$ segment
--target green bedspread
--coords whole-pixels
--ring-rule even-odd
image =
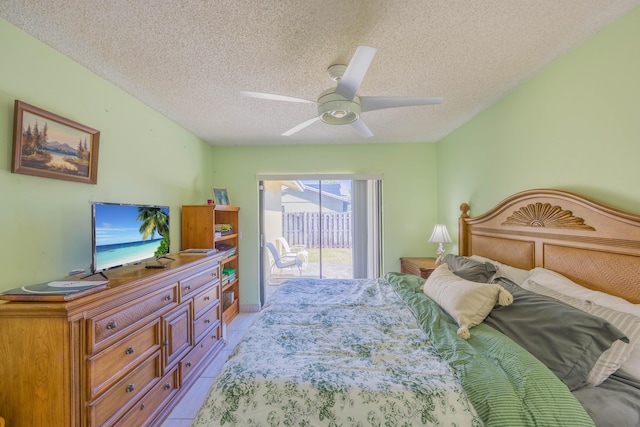
[[[477,427],[481,425],[507,427],[552,426],[593,426],[591,420],[571,393],[547,368],[505,336],[486,325],[474,327],[472,338],[466,341],[456,335],[457,326],[449,316],[418,289],[424,280],[414,276],[389,273],[384,279],[335,280],[299,279],[284,283],[252,324],[214,382],[192,425],[196,427],[224,426],[261,427],[273,426],[384,427],[434,426]]]
[[[385,278],[410,308],[429,337],[438,349],[438,353],[454,369],[475,409],[487,426],[593,426],[592,420],[563,383],[537,359],[504,335],[485,324],[480,324],[473,329],[472,337],[467,341],[457,336],[457,326],[453,319],[419,289],[425,280],[418,277],[397,273],[388,273]]]

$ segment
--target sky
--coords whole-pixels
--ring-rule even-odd
[[[141,221],[137,221],[138,211],[138,205],[133,205],[105,204],[95,203],[95,230],[96,246],[100,246],[121,243],[125,243],[142,241],[142,236],[139,231]],[[168,208],[163,208],[168,215]],[[155,238],[160,238],[156,233]]]
[[[56,141],[62,143],[67,143],[71,148],[76,148],[80,139],[90,141],[91,136],[86,132],[78,130],[44,118],[39,116],[34,115],[24,110],[23,115],[23,128],[25,129],[30,125],[32,130],[36,123],[41,131],[45,123],[47,123],[47,141]]]

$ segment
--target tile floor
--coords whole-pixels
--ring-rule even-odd
[[[231,352],[240,340],[257,314],[258,313],[241,313],[227,325],[227,343],[206,369],[205,369],[200,377],[177,405],[163,424],[162,427],[189,427],[203,402],[210,387]]]

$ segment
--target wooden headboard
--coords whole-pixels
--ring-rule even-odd
[[[586,287],[624,298],[633,303],[640,303],[640,216],[608,207],[569,192],[547,189],[523,191],[506,199],[484,214],[472,218],[468,215],[470,207],[465,202],[460,206],[461,214],[459,221],[459,254],[467,256],[476,254],[523,269],[542,267],[555,271]]]

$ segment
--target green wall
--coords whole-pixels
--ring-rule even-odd
[[[472,209],[471,215],[479,215],[513,193],[532,188],[553,188],[576,192],[617,208],[640,213],[640,169],[638,162],[640,155],[640,7],[631,12],[514,90],[508,95],[438,143],[438,218],[455,229],[460,203],[469,202]]]
[[[228,187],[232,203],[241,206],[242,248],[242,304],[258,304],[258,197],[256,173],[384,173],[384,271],[398,270],[400,256],[425,256],[436,249],[426,241],[436,220],[447,223],[454,238],[460,202],[469,202],[475,216],[513,193],[530,188],[549,187],[575,191],[620,208],[640,213],[639,183],[640,127],[638,100],[640,96],[640,11],[639,7],[531,79],[437,144],[319,145],[264,147],[211,147],[187,131],[100,78],[0,19],[0,72],[0,130],[3,149],[0,153],[0,237],[0,259],[4,268],[0,280],[0,290],[60,278],[73,268],[88,268],[90,261],[90,201],[165,204],[173,209],[172,250],[179,250],[179,214],[181,204],[203,203],[210,196],[210,186]],[[10,173],[13,129],[13,103],[16,98],[100,130],[101,140],[98,185],[91,185]]]
[[[201,203],[210,198],[208,189],[211,182],[210,164],[213,148],[182,128],[82,67],[4,21],[0,20],[0,150],[0,264],[3,268],[0,277],[0,290],[63,278],[71,269],[82,268],[89,269],[91,262],[91,201],[170,205],[172,218],[171,229],[172,250],[179,251],[180,229],[180,206],[184,204]],[[101,131],[97,185],[50,179],[11,173],[14,99],[26,102]]]
[[[241,206],[240,217],[240,227],[243,232],[241,244],[241,304],[257,304],[259,300],[259,225],[257,221],[259,210],[258,201],[257,174],[277,173],[281,174],[342,173],[362,174],[383,173],[383,244],[384,271],[399,271],[399,256],[422,256],[435,252],[437,245],[427,242],[436,220],[436,145],[420,144],[289,145],[285,146],[215,147],[213,167],[215,185],[228,188],[231,203]]]
[[[0,154],[0,198],[2,205],[0,212],[0,259],[4,268],[0,280],[0,290],[62,278],[72,269],[89,267],[91,262],[90,205],[92,201],[170,205],[172,218],[171,251],[180,250],[180,205],[203,203],[210,197],[210,186],[228,187],[232,204],[241,205],[242,249],[241,255],[242,283],[241,304],[257,304],[259,300],[258,201],[256,173],[384,173],[384,271],[399,269],[399,256],[418,256],[435,251],[435,245],[426,241],[436,218],[436,171],[435,144],[326,145],[262,147],[211,147],[187,131],[77,64],[0,19],[0,55],[3,59],[0,69],[0,126],[2,150]],[[30,176],[11,173],[14,99],[24,101],[101,131],[98,184],[92,185]]]

